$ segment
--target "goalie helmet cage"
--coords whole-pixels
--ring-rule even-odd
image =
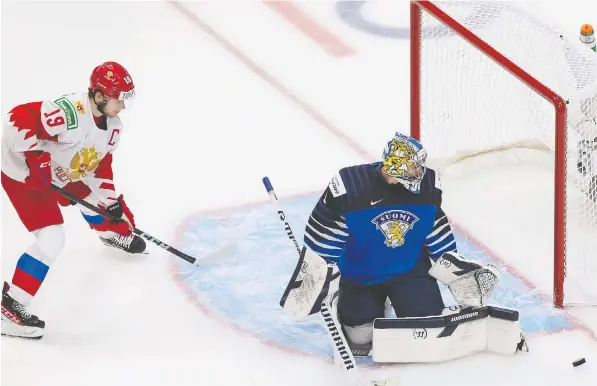
[[[590,246],[585,239],[597,236],[597,200],[595,196],[595,179],[589,178],[597,173],[597,167],[584,169],[584,175],[577,166],[580,143],[592,143],[597,158],[597,143],[591,142],[597,135],[594,124],[597,113],[597,55],[579,42],[577,36],[569,38],[534,17],[533,13],[510,2],[472,1],[410,1],[411,35],[411,136],[421,140],[432,157],[455,160],[486,153],[495,150],[529,146],[551,151],[554,156],[555,187],[554,198],[554,246],[553,302],[558,309],[564,306],[564,286],[574,257],[576,268],[586,274],[591,270],[581,265],[597,260],[597,256],[589,256]],[[579,221],[588,233],[570,236],[570,229],[577,230]],[[597,282],[597,263],[593,268],[593,280]]]

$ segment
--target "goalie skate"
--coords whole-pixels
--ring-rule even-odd
[[[9,336],[32,339],[41,339],[43,336],[43,331],[45,327],[45,322],[34,315],[27,312],[22,304],[12,298],[8,292],[9,286],[5,281],[2,296],[2,301],[1,305],[2,317],[1,327],[3,336]]]
[[[100,237],[100,239],[105,245],[123,250],[129,253],[134,254],[143,253],[146,248],[146,244],[144,240],[138,235],[133,234],[129,236],[114,235],[114,236],[110,238],[106,238]]]

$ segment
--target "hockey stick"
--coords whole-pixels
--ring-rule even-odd
[[[215,261],[222,257],[235,252],[238,250],[238,245],[234,243],[228,244],[214,251],[199,259],[188,255],[160,240],[148,234],[137,228],[134,228],[133,233],[149,241],[171,253],[196,266],[198,266]],[[61,188],[51,183],[50,188],[74,202],[113,222],[123,221],[122,220],[114,218],[110,213],[95,206],[83,200]]]
[[[331,315],[332,294],[328,294],[322,301],[319,313],[323,320],[326,327],[327,332],[333,343],[332,347],[336,355],[342,359],[342,367],[349,376],[354,377],[357,385],[362,386],[398,386],[398,382],[397,378],[392,378],[378,381],[365,379],[359,371],[353,355],[349,347],[348,342],[339,323]],[[301,249],[295,237],[283,211],[280,207],[277,196],[268,177],[267,176],[262,179],[265,188],[272,202],[276,207],[280,219],[284,225],[285,230],[288,237],[294,243],[300,258],[301,254]]]
[[[263,177],[262,181],[269,196],[272,201],[277,208],[277,212],[281,221],[284,223],[284,227],[286,232],[289,239],[293,242],[298,254],[300,257],[301,252],[301,248],[298,243],[295,237],[289,224],[286,220],[286,215],[281,209],[276,195],[272,185],[268,177]]]

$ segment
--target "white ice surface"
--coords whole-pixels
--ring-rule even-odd
[[[175,242],[180,224],[195,213],[266,200],[260,178],[270,175],[280,197],[320,191],[339,167],[374,160],[394,130],[408,130],[408,42],[380,38],[350,29],[336,18],[332,3],[305,2],[300,6],[357,50],[354,57],[332,58],[262,4],[241,1],[189,3],[185,5],[255,63],[259,71],[252,71],[225,47],[182,14],[177,7],[165,2],[2,3],[2,114],[19,103],[86,89],[89,70],[100,61],[115,60],[126,64],[138,87],[138,100],[124,123],[128,125],[114,163],[116,187],[124,194],[140,228],[168,242]],[[2,383],[7,386],[102,385],[320,385],[343,384],[340,372],[327,362],[279,351],[210,318],[185,295],[172,276],[170,256],[154,248],[149,256],[132,258],[104,249],[75,210],[64,210],[68,245],[51,270],[31,309],[48,322],[44,340],[33,342],[2,338]],[[525,192],[535,198],[524,203],[499,183],[502,170],[445,180],[445,204],[453,219],[549,295],[552,258],[549,249],[550,177],[547,171],[528,170],[534,166],[516,166],[508,172],[525,183]],[[597,341],[588,332],[576,331],[531,338],[531,354],[513,358],[480,355],[440,365],[395,366],[377,371],[400,374],[404,385],[456,384],[461,385],[592,385],[596,380]],[[1,261],[2,279],[10,279],[17,258],[32,241],[2,192]],[[574,31],[596,13],[596,5],[587,0],[558,5],[541,5],[541,10]],[[366,14],[407,25],[408,4],[402,1],[388,8],[403,13],[392,20],[384,10],[388,3],[377,2]],[[351,139],[339,139],[304,110],[307,103]],[[596,310],[576,309],[570,311],[590,330],[597,329]],[[588,364],[573,369],[571,361],[586,356]],[[276,89],[262,75],[268,73],[284,87]],[[515,223],[508,213],[516,211]]]

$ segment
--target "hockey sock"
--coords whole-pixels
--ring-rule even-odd
[[[26,306],[36,294],[44,280],[49,270],[49,266],[33,255],[27,252],[26,252],[19,258],[12,280],[12,285],[10,289],[11,296],[20,303]]]
[[[34,233],[37,239],[35,243],[26,250],[19,258],[12,280],[12,285],[10,289],[11,296],[20,303],[26,306],[36,294],[45,279],[51,264],[57,257],[64,247],[64,232],[61,225],[54,225],[37,230]]]

